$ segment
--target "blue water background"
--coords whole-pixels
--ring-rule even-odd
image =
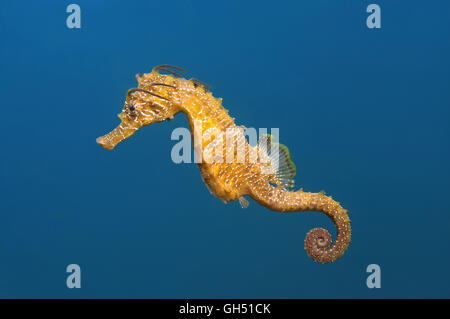
[[[274,1],[77,1],[82,11],[82,29],[66,28],[66,1],[0,1],[1,158],[0,203],[0,297],[117,298],[253,297],[276,298],[385,298],[450,297],[450,149],[450,1],[335,1],[329,0]],[[211,84],[215,97],[221,97],[237,123],[249,127],[280,128],[280,141],[288,146],[298,170],[297,185],[307,191],[324,190],[349,210],[353,229],[352,243],[342,259],[324,266],[313,262],[302,249],[304,236],[313,227],[324,227],[336,233],[332,223],[321,213],[278,214],[251,202],[249,209],[242,210],[237,203],[224,204],[208,192],[195,164],[176,165],[170,159],[172,129],[188,126],[186,118],[180,114],[172,121],[144,128],[113,151],[102,150],[94,141],[117,125],[127,89],[136,86],[135,74],[164,63],[185,67],[190,75]],[[382,29],[373,30],[366,28],[366,6],[373,2],[380,4],[382,12]],[[82,268],[82,289],[66,288],[66,265],[76,263]],[[379,263],[382,272],[381,289],[366,288],[366,266]]]

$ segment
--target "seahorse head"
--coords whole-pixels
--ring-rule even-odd
[[[154,123],[161,122],[168,119],[172,119],[175,114],[179,111],[179,106],[175,84],[176,79],[169,75],[162,75],[156,69],[151,72],[143,75],[139,74],[136,77],[139,83],[139,87],[128,90],[122,111],[118,116],[122,122],[112,131],[96,140],[98,144],[106,149],[111,150],[118,144],[132,135],[141,127]]]

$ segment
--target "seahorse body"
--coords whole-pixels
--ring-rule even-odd
[[[351,229],[347,211],[337,202],[323,193],[309,193],[302,190],[292,191],[283,186],[275,171],[268,155],[262,150],[260,145],[252,146],[247,143],[242,126],[236,126],[233,119],[222,105],[222,99],[215,98],[212,94],[196,81],[159,73],[159,69],[169,70],[164,67],[157,67],[150,73],[136,76],[139,84],[138,89],[130,90],[120,117],[122,121],[120,125],[110,133],[97,139],[98,143],[106,149],[113,149],[118,143],[127,138],[143,126],[173,118],[179,112],[185,113],[189,122],[195,150],[200,152],[201,160],[198,164],[202,178],[210,192],[226,203],[238,199],[243,200],[246,194],[262,205],[272,210],[280,212],[321,211],[331,218],[337,229],[337,235],[333,244],[329,232],[321,228],[312,229],[305,237],[305,249],[310,257],[317,262],[326,263],[334,261],[343,255],[351,240]],[[265,157],[256,161],[251,159]]]

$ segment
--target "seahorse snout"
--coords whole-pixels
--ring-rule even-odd
[[[117,144],[134,134],[139,127],[136,125],[130,125],[129,123],[122,121],[122,123],[109,133],[103,136],[97,138],[96,141],[99,145],[106,149],[110,150],[114,149]]]
[[[101,146],[106,149],[111,150],[116,146],[114,145],[113,145],[109,142],[108,141],[105,137],[98,137],[96,140],[97,143]]]

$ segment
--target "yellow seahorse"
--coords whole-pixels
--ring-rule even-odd
[[[180,112],[185,113],[188,119],[195,149],[200,149],[201,159],[198,164],[203,180],[212,194],[216,196],[226,203],[238,199],[244,208],[249,202],[244,198],[245,194],[269,209],[280,212],[321,211],[331,218],[338,230],[334,244],[330,233],[322,228],[312,229],[305,237],[305,250],[312,259],[320,263],[332,262],[341,257],[347,249],[351,239],[350,221],[346,210],[337,202],[322,192],[316,193],[305,192],[301,189],[297,191],[290,191],[295,173],[295,167],[285,146],[273,142],[269,135],[262,136],[257,146],[251,146],[245,139],[242,126],[236,126],[233,118],[228,115],[228,111],[222,105],[222,99],[215,98],[204,83],[195,79],[186,80],[179,72],[185,72],[183,69],[169,65],[159,65],[147,74],[137,74],[138,88],[133,88],[128,91],[123,109],[119,116],[121,124],[108,134],[97,138],[97,143],[106,149],[112,150],[116,145],[136,132],[140,127],[170,119]],[[161,74],[160,71],[165,71],[172,74]],[[276,150],[278,145],[278,151],[271,152],[272,147]],[[279,154],[276,159],[272,154]]]

